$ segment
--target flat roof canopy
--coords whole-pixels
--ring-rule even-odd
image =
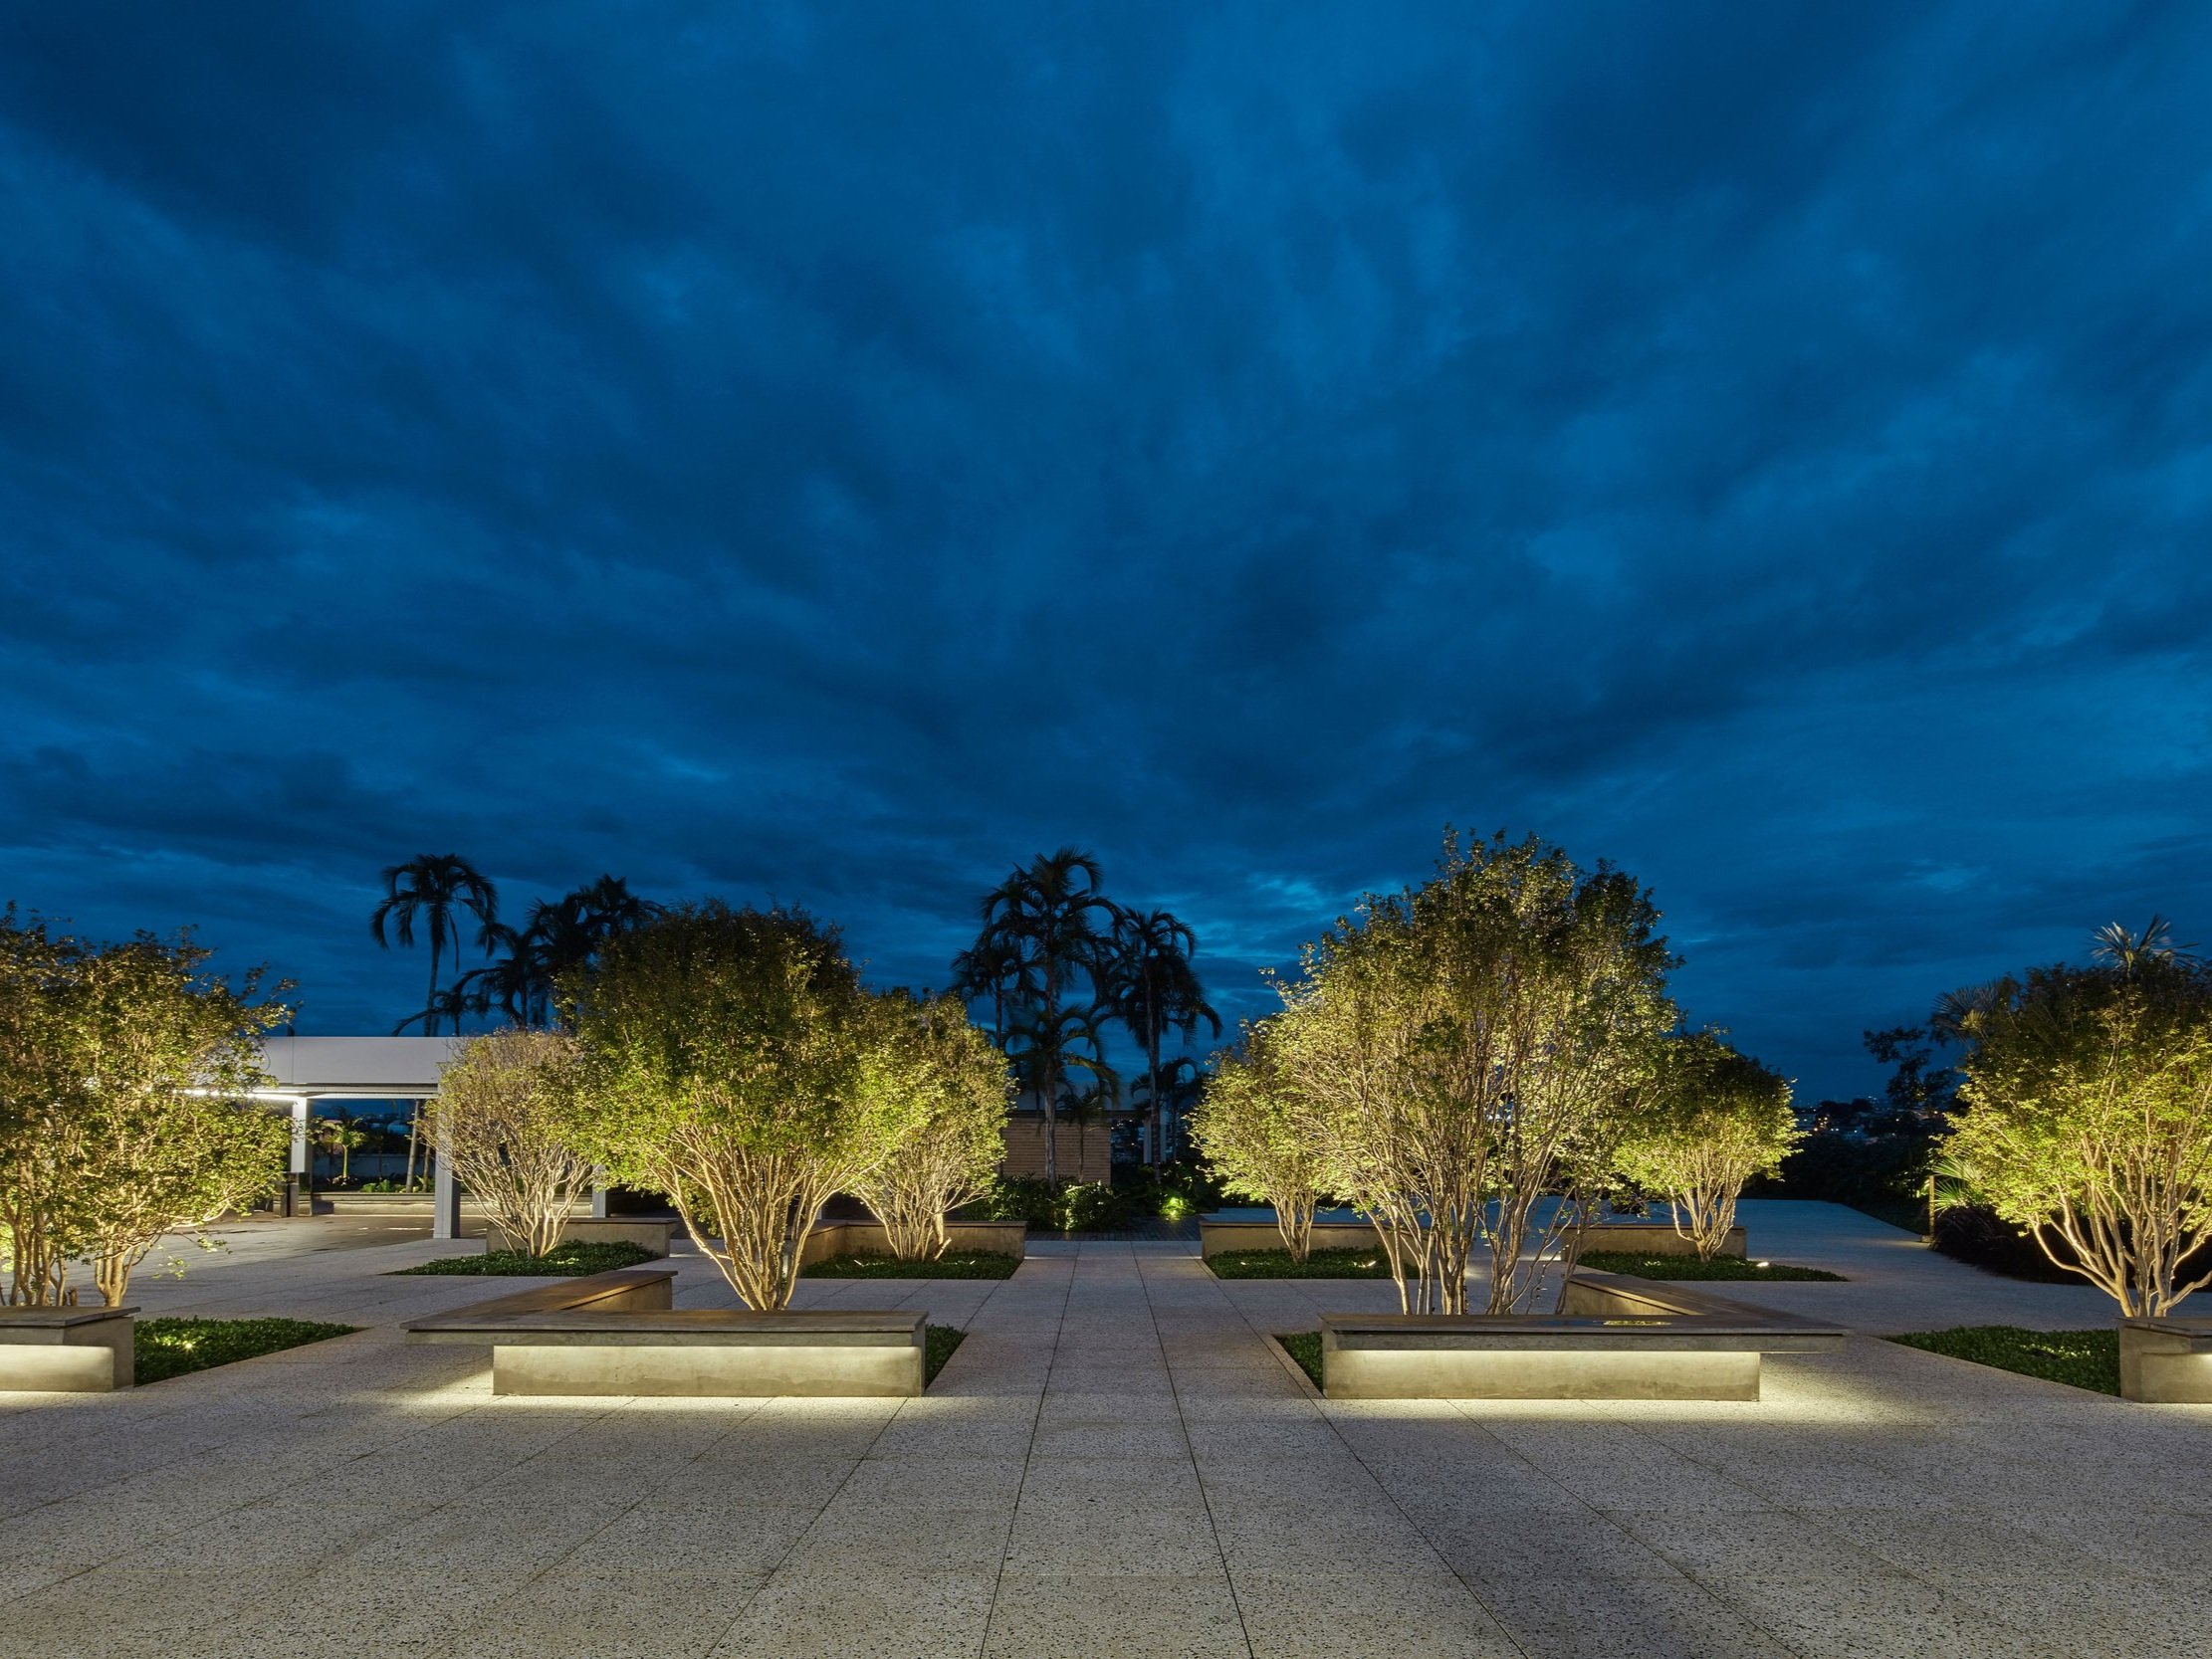
[[[276,1080],[276,1087],[261,1093],[270,1097],[392,1099],[423,1098],[437,1094],[442,1071],[462,1038],[405,1036],[349,1037],[270,1037],[263,1040],[263,1064]]]

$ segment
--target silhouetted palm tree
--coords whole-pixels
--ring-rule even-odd
[[[439,1001],[441,956],[449,941],[457,958],[460,950],[459,913],[466,912],[478,919],[477,939],[488,955],[497,940],[497,893],[493,884],[457,855],[420,855],[406,863],[385,868],[381,876],[387,893],[370,918],[371,933],[380,946],[389,947],[387,924],[401,946],[412,946],[418,919],[426,926],[430,949],[430,973],[425,1008],[399,1027],[427,1017]],[[458,1013],[453,1028],[459,1032]]]
[[[458,1036],[465,1015],[480,1010],[465,977],[453,984],[435,990],[425,1008],[403,1019],[393,1029],[393,1035],[403,1034],[411,1025],[422,1023],[424,1035],[435,1035],[441,1021],[450,1023],[452,1031]]]
[[[1154,1123],[1153,1161],[1163,1161],[1166,1130],[1160,1081],[1163,1041],[1171,1030],[1188,1042],[1204,1020],[1217,1039],[1222,1023],[1206,999],[1190,959],[1198,947],[1195,931],[1168,912],[1158,909],[1146,914],[1120,910],[1114,919],[1114,959],[1108,997],[1115,1013],[1144,1047],[1147,1059],[1147,1096]]]
[[[553,901],[534,901],[523,931],[501,926],[491,929],[494,945],[505,953],[465,977],[474,1010],[488,1013],[495,1005],[517,1023],[536,1027],[551,1023],[556,982],[560,976],[587,965],[607,940],[659,915],[663,907],[632,894],[623,879],[605,875]]]
[[[1110,972],[1110,936],[1097,925],[1118,913],[1101,891],[1099,866],[1089,855],[1065,846],[1014,871],[982,902],[983,929],[968,962],[969,972],[997,974],[989,983],[1007,987],[999,1012],[1002,1046],[1012,1056],[1019,1032],[1029,1054],[1028,1086],[1035,1088],[1044,1119],[1046,1179],[1057,1179],[1056,1127],[1059,1090],[1069,1065],[1103,1070],[1096,1015]],[[1079,979],[1089,982],[1090,1005],[1072,1022],[1070,997]],[[1007,1004],[1017,1005],[1021,1012],[1007,1017]]]

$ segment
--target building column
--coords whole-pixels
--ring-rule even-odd
[[[443,1240],[456,1239],[461,1236],[460,1221],[459,1185],[455,1177],[446,1138],[440,1137],[433,1150],[433,1209],[431,1238]]]
[[[596,1219],[605,1219],[608,1215],[608,1191],[603,1167],[594,1166],[592,1177],[590,1215]]]

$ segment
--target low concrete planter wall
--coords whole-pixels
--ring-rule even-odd
[[[1273,1220],[1225,1220],[1202,1217],[1200,1224],[1202,1258],[1209,1259],[1225,1252],[1284,1250],[1283,1238]],[[1353,1248],[1381,1248],[1376,1228],[1366,1222],[1316,1221],[1312,1226],[1309,1247],[1313,1249]]]
[[[1692,1242],[1677,1235],[1667,1223],[1615,1221],[1593,1224],[1584,1231],[1585,1250],[1666,1256],[1695,1254]],[[1283,1250],[1282,1235],[1272,1220],[1201,1218],[1202,1257],[1209,1259],[1226,1251]],[[1377,1229],[1365,1221],[1315,1221],[1311,1231],[1310,1248],[1381,1248]],[[1742,1259],[1747,1255],[1747,1234],[1742,1226],[1731,1228],[1720,1254]]]
[[[835,1220],[818,1223],[808,1238],[801,1255],[801,1267],[842,1255],[889,1255],[893,1253],[883,1224],[872,1220]],[[1016,1220],[952,1222],[948,1227],[950,1250],[997,1253],[1025,1259],[1026,1222]]]
[[[631,1243],[662,1257],[669,1255],[677,1223],[668,1220],[643,1217],[570,1217],[563,1225],[559,1241],[587,1244],[610,1243]],[[495,1221],[487,1224],[486,1249],[487,1254],[521,1248]]]
[[[1681,1236],[1667,1223],[1613,1221],[1593,1224],[1584,1230],[1583,1248],[1587,1251],[1617,1252],[1657,1256],[1691,1256],[1695,1254],[1694,1242]],[[1718,1254],[1743,1260],[1747,1254],[1747,1230],[1738,1224],[1729,1230]]]
[[[2127,1399],[2145,1403],[2212,1404],[2212,1318],[2170,1318],[2162,1319],[2121,1319],[2118,1329],[2121,1393]]]
[[[763,1396],[903,1397],[923,1392],[928,1315],[915,1311],[841,1310],[773,1314],[715,1309],[671,1310],[672,1267],[626,1269],[555,1282],[408,1324],[409,1343],[475,1344],[491,1347],[495,1394],[686,1397],[759,1397]]]
[[[134,1379],[134,1307],[61,1308],[0,1308],[0,1391],[104,1392],[132,1386]]]
[[[1325,1315],[1322,1332],[1324,1391],[1331,1398],[1484,1398],[1756,1400],[1763,1353],[1824,1351],[1844,1345],[1842,1330],[1713,1297],[1684,1286],[1579,1271],[1571,1281],[1563,1315],[1444,1316]]]

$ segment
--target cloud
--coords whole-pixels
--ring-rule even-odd
[[[615,870],[648,892],[800,899],[836,919],[882,978],[938,983],[983,888],[1040,847],[1090,845],[1122,897],[1189,915],[1224,1009],[1258,1011],[1258,977],[1359,894],[1427,871],[1441,824],[1537,830],[1652,881],[1685,953],[1683,999],[1821,1094],[1872,1087],[1856,1033],[1910,1017],[1945,986],[2068,950],[2111,916],[2204,911],[2212,293],[2204,287],[2212,23],[2183,7],[2031,14],[1983,5],[1807,11],[1618,6],[877,11],[533,6],[249,7],[215,23],[50,9],[10,19],[0,46],[0,294],[17,323],[0,342],[0,837],[15,897],[108,931],[196,920],[303,981],[313,1028],[383,1030],[419,997],[414,964],[364,943],[375,868],[421,850],[466,852],[521,900]]]

